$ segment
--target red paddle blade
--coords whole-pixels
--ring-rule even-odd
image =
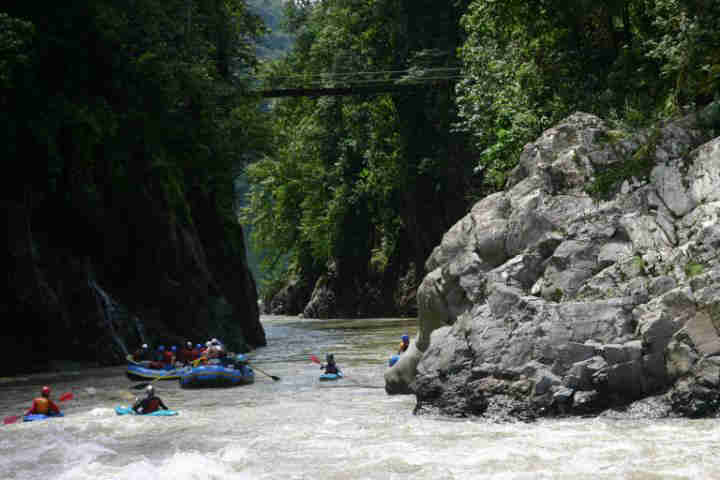
[[[72,392],[67,392],[65,393],[59,397],[59,401],[62,402],[64,401],[73,399],[74,396]]]
[[[3,419],[3,424],[11,424],[16,422],[22,417],[18,416],[8,416]]]
[[[321,363],[321,362],[315,355],[311,355],[311,361],[315,363]]]

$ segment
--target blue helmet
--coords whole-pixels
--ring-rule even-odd
[[[157,351],[164,351],[165,349],[166,348],[162,345],[159,345],[157,349],[159,350]]]
[[[194,346],[198,349],[201,349],[202,347],[202,345],[200,344],[196,344],[196,346]]]
[[[401,338],[403,342],[409,342],[409,337],[406,333],[404,336],[403,334]]]
[[[176,350],[177,352],[177,348],[174,344],[171,348],[171,351],[175,352]]]

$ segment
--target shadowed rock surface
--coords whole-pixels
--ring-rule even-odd
[[[143,341],[179,345],[186,340],[203,342],[212,337],[222,338],[233,349],[243,350],[266,343],[264,331],[259,321],[256,286],[248,267],[241,225],[228,225],[219,213],[211,193],[191,192],[186,197],[191,220],[181,219],[159,186],[140,182],[136,191],[117,192],[111,184],[92,202],[78,201],[74,211],[61,210],[50,198],[3,205],[8,219],[6,260],[8,284],[1,302],[4,331],[6,357],[0,375],[47,369],[51,360],[70,360],[106,365],[124,362],[127,351],[134,351]]]
[[[709,415],[717,411],[720,376],[720,264],[718,257],[720,242],[720,140],[699,126],[695,115],[637,134],[621,136],[592,114],[576,113],[526,146],[506,190],[483,199],[447,233],[426,263],[429,273],[418,290],[419,330],[430,343],[419,342],[412,357],[404,358],[386,373],[386,390],[390,393],[415,392],[418,412],[432,410],[451,415],[530,419],[543,415],[596,413],[611,408],[691,416]],[[643,175],[622,180],[604,191],[602,200],[587,193],[612,171],[633,163],[649,165]],[[652,407],[632,407],[632,402],[653,396]]]

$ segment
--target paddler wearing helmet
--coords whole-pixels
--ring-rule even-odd
[[[41,392],[41,396],[34,399],[31,408],[27,411],[25,415],[38,414],[50,415],[51,414],[60,414],[60,409],[50,398],[51,391],[49,386],[43,386]]]
[[[329,374],[336,374],[340,371],[335,361],[334,354],[328,353],[326,356],[326,364],[321,364],[319,367]]]
[[[152,361],[152,353],[149,348],[148,344],[144,343],[141,347],[136,350],[132,355],[134,361],[138,362],[145,361]]]
[[[143,399],[138,399],[132,408],[137,414],[147,414],[155,412],[161,408],[167,410],[168,408],[159,397],[155,395],[155,391],[153,385],[148,385],[146,388],[146,395]]]

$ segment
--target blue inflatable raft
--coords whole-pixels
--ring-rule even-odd
[[[254,371],[248,365],[235,366],[210,365],[206,365],[184,369],[179,372],[179,383],[182,388],[230,387],[235,386],[253,384],[255,377]]]
[[[128,363],[126,374],[131,380],[154,380],[159,379],[166,380],[179,379],[179,372],[183,370],[183,368],[156,369],[146,367],[138,363]]]
[[[329,381],[341,379],[344,376],[342,372],[337,372],[339,373],[325,373],[320,375],[319,380],[322,381]]]
[[[147,414],[137,414],[131,407],[123,406],[119,406],[115,408],[116,415],[131,415],[154,416],[174,416],[179,414],[179,412],[172,410],[158,410],[154,412]]]
[[[28,422],[44,420],[52,418],[62,417],[64,416],[62,412],[61,412],[57,414],[51,414],[47,415],[43,414],[34,414],[26,415],[22,418],[24,422]]]

